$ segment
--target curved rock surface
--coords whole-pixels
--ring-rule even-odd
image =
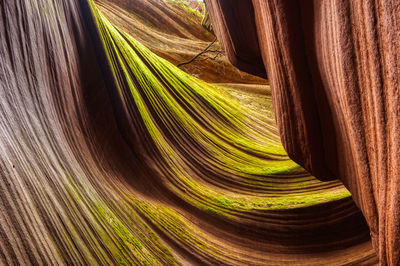
[[[186,62],[202,51],[215,38],[212,34],[204,29],[199,22],[201,15],[198,11],[190,9],[189,6],[185,6],[181,0],[175,1],[145,0],[126,1],[122,0],[96,1],[101,11],[113,24],[131,35],[137,40],[143,44],[153,52],[165,59],[175,64]],[[201,57],[200,60],[181,66],[181,69],[205,81],[212,82],[256,83],[263,84],[265,80],[245,73],[232,66],[224,57],[219,57],[213,60]],[[217,41],[210,49],[214,51],[222,49]],[[209,58],[213,58],[216,54],[215,52],[207,54]]]
[[[399,90],[400,68],[399,64],[400,44],[400,6],[398,1],[355,1],[345,0],[325,1],[235,0],[206,0],[213,28],[229,54],[228,58],[240,69],[254,74],[267,73],[271,86],[275,112],[282,143],[291,158],[321,180],[340,179],[351,192],[355,201],[364,214],[370,229],[374,247],[382,264],[398,265],[400,261],[400,206],[399,202],[400,141],[398,137],[400,122],[400,95]],[[265,68],[259,63],[262,57]],[[242,36],[254,36],[249,39]]]
[[[112,264],[129,265],[264,265],[268,264],[329,265],[374,264],[378,260],[372,248],[366,222],[352,200],[350,194],[339,181],[320,182],[289,158],[281,145],[273,113],[269,86],[235,84],[213,85],[191,76],[155,54],[121,28],[124,18],[128,26],[136,23],[135,9],[160,10],[154,1],[137,1],[133,9],[123,4],[130,1],[42,0],[3,0],[0,5],[0,181],[0,265],[108,265]],[[202,32],[184,33],[186,29],[174,25],[168,35],[174,35],[191,43],[198,38],[203,45]],[[169,30],[160,26],[158,32]]]

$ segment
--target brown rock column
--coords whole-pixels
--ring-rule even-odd
[[[227,0],[216,1],[206,1],[206,6],[212,20],[212,25],[216,25],[217,29],[215,33],[219,41],[223,43],[226,54],[230,62],[235,66],[240,69],[258,76],[265,78],[266,74],[258,42],[253,7],[251,1],[245,0],[233,0],[235,1]]]
[[[399,265],[400,261],[399,202],[400,140],[398,136],[400,132],[399,120],[400,116],[399,70],[400,58],[400,2],[395,0],[378,1],[322,0],[309,1],[253,0],[255,28],[248,28],[248,32],[257,31],[258,46],[263,59],[273,92],[275,112],[283,144],[291,158],[322,180],[334,177],[341,179],[362,211],[370,227],[374,246],[383,264]],[[245,46],[246,38],[226,38],[242,32],[235,30],[246,15],[251,18],[248,11],[240,12],[240,19],[236,19],[224,0],[207,0],[213,27],[225,46]],[[236,2],[251,2],[242,0],[229,1],[234,7]],[[257,74],[249,68],[242,67],[243,70]],[[242,55],[236,50],[236,58]],[[255,47],[255,43],[246,44]],[[226,49],[229,55],[233,51]]]

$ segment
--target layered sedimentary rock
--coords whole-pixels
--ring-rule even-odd
[[[198,10],[194,10],[190,8],[190,4],[181,1],[139,0],[132,1],[116,0],[111,1],[98,1],[96,2],[103,14],[116,26],[133,36],[153,52],[165,59],[175,64],[186,62],[204,50],[214,38],[212,34],[204,29],[199,22],[202,17]],[[215,51],[209,53],[195,61],[189,64],[181,65],[181,69],[192,74],[201,79],[210,82],[216,82],[265,83],[265,80],[256,77],[243,72],[232,66],[225,57],[220,56],[214,59],[217,51],[222,49],[217,41],[212,46],[210,50]]]
[[[289,159],[280,142],[274,119],[269,86],[235,84],[229,87],[209,84],[188,74],[156,55],[136,39],[142,36],[144,44],[152,44],[151,37],[175,36],[178,48],[190,46],[181,44],[205,43],[200,32],[185,33],[185,27],[176,25],[165,28],[152,18],[153,10],[163,10],[166,15],[174,2],[165,1],[165,7],[154,1],[143,1],[25,0],[4,0],[0,5],[0,264],[108,265],[112,264],[161,265],[246,265],[287,264],[314,265],[372,264],[378,262],[370,242],[367,225],[348,192],[339,181],[321,182]],[[140,32],[147,18],[156,29],[156,34]],[[137,8],[142,8],[151,13],[138,19]],[[131,32],[123,31],[122,25],[132,25]],[[156,53],[163,54],[161,50],[149,45]]]
[[[367,220],[371,233],[373,244],[382,264],[398,265],[400,261],[399,201],[400,141],[398,137],[400,118],[399,68],[400,40],[400,6],[398,1],[286,1],[274,0],[268,1],[256,0],[250,1],[206,0],[214,30],[225,47],[229,57],[238,68],[254,74],[267,73],[271,86],[276,117],[282,142],[290,157],[321,180],[340,179],[350,191]],[[261,56],[265,67],[259,65]],[[243,27],[243,21],[251,26]],[[240,38],[243,36],[254,36],[251,38]]]

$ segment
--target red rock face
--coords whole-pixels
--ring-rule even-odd
[[[235,66],[243,70],[261,76],[267,72],[273,91],[275,113],[282,141],[290,157],[321,180],[341,179],[362,211],[370,227],[373,244],[382,264],[398,265],[400,261],[399,203],[400,173],[400,120],[399,66],[400,62],[400,4],[397,0],[365,1],[316,0],[312,1],[258,0],[206,0],[214,30],[224,45],[229,58]],[[260,63],[261,57],[265,68]]]

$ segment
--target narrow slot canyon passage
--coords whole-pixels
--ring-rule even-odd
[[[379,265],[397,265],[399,261],[397,178],[399,150],[397,136],[399,106],[397,53],[399,36],[395,33],[399,11],[395,1],[360,3],[345,1],[171,0],[2,0],[0,8],[0,265]]]

